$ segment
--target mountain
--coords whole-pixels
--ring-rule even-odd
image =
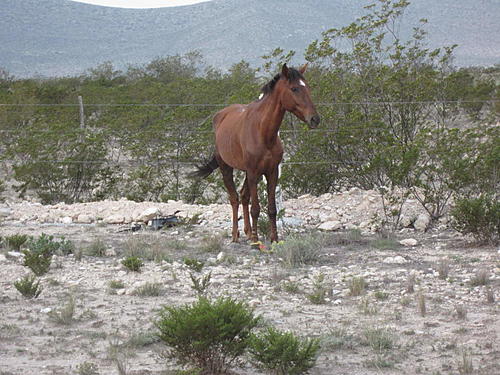
[[[366,12],[362,7],[372,1],[364,0],[217,0],[184,7],[148,9],[127,9],[96,6],[64,0],[0,0],[0,66],[17,76],[60,76],[80,73],[105,61],[112,61],[119,69],[129,64],[141,64],[160,56],[181,54],[194,50],[200,50],[208,64],[225,69],[243,59],[257,66],[262,62],[261,56],[277,47],[302,53],[310,42],[321,37],[321,31],[347,25]],[[429,47],[437,47],[457,43],[456,64],[461,66],[474,65],[492,65],[500,62],[500,0],[413,0],[404,16],[401,32],[408,34],[420,18],[428,18]]]

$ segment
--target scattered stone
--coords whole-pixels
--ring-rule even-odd
[[[430,216],[428,214],[422,213],[417,216],[417,218],[413,224],[414,227],[417,231],[424,232],[427,230],[430,224],[431,220]]]
[[[73,219],[71,217],[67,216],[66,216],[62,218],[61,217],[60,222],[63,224],[71,224],[73,223]]]
[[[222,250],[217,256],[216,260],[218,261],[216,262],[221,262],[225,259],[226,255]]]
[[[79,214],[74,222],[84,224],[89,224],[93,222],[94,221],[92,217],[90,215],[86,214]]]
[[[125,217],[121,215],[117,214],[116,215],[112,215],[105,218],[103,221],[108,224],[121,224],[125,223]]]
[[[339,221],[335,220],[333,221],[329,221],[325,222],[318,226],[318,229],[326,231],[333,231],[338,230],[342,228],[342,223]]]
[[[147,223],[148,222],[157,216],[161,216],[161,210],[157,207],[150,207],[144,211],[133,220],[136,221],[143,222]]]
[[[407,263],[407,260],[401,256],[395,256],[393,257],[388,257],[383,260],[383,263],[388,264],[403,264]]]
[[[404,239],[399,241],[399,242],[402,246],[409,247],[413,247],[417,245],[418,243],[418,241],[416,239],[412,238],[407,238],[409,239]]]

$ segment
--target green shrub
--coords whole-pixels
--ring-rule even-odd
[[[159,318],[156,322],[160,338],[170,349],[170,355],[183,365],[195,366],[210,374],[218,374],[225,373],[232,365],[237,363],[239,358],[247,348],[251,331],[260,321],[260,317],[254,317],[253,313],[244,303],[236,301],[230,298],[220,298],[214,301],[201,297],[194,304],[177,307],[164,307],[160,313]]]
[[[315,364],[320,346],[318,339],[301,339],[297,337],[291,332],[283,332],[269,326],[263,333],[256,335],[252,335],[249,349],[252,359],[256,366],[273,374],[280,375],[290,375],[307,374]]]
[[[143,265],[143,263],[141,259],[137,257],[132,256],[126,257],[128,258],[123,259],[121,263],[129,270],[135,272],[140,272],[140,270]]]
[[[42,293],[42,289],[39,285],[40,281],[36,281],[36,276],[26,276],[19,280],[14,283],[15,288],[25,297],[30,299],[32,298],[36,298]]]
[[[54,252],[59,248],[59,243],[53,241],[53,236],[47,236],[43,234],[36,239],[30,238],[26,245],[27,249],[23,250],[23,254],[25,255],[23,264],[31,269],[35,275],[40,276],[48,272]]]
[[[26,242],[29,238],[29,236],[24,234],[16,234],[14,235],[8,236],[5,238],[5,242],[8,248],[16,251],[20,251],[22,245],[26,243]]]
[[[198,260],[193,258],[185,257],[183,260],[184,264],[194,271],[199,272],[203,269],[204,263],[204,262]]]
[[[451,212],[452,218],[452,224],[454,228],[463,234],[470,234],[480,242],[485,243],[498,244],[500,239],[500,202],[493,197],[487,196],[482,196],[477,198],[465,198],[457,200],[454,207]]]

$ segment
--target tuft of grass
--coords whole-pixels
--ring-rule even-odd
[[[361,312],[365,315],[376,315],[378,312],[378,307],[371,303],[370,299],[367,296],[360,301],[359,308]]]
[[[467,310],[466,306],[462,305],[455,305],[455,313],[458,319],[462,320],[466,320],[467,318]]]
[[[322,336],[320,340],[321,346],[323,350],[328,350],[330,351],[344,349],[351,349],[355,347],[355,339],[353,335],[349,334],[346,328],[341,327],[330,329],[329,333]]]
[[[458,371],[460,375],[465,375],[472,374],[474,369],[473,366],[472,358],[470,352],[466,350],[462,350],[460,358],[458,364]]]
[[[123,281],[119,280],[110,280],[108,283],[108,287],[111,289],[121,289],[125,288],[125,285]]]
[[[415,287],[416,279],[414,274],[408,274],[407,280],[406,283],[406,292],[410,294],[410,293],[414,293]]]
[[[21,279],[15,282],[14,283],[15,288],[26,298],[30,299],[34,298],[38,298],[42,291],[42,289],[40,286],[40,281],[36,281],[36,277],[27,275]]]
[[[98,238],[99,239],[95,239],[88,247],[87,246],[83,252],[85,255],[99,257],[104,257],[106,253],[107,247],[105,243],[102,239]]]
[[[57,324],[64,325],[70,325],[75,321],[74,317],[75,311],[75,299],[73,295],[70,295],[67,300],[66,304],[59,308],[50,312],[48,317]]]
[[[148,282],[138,287],[133,291],[132,290],[132,295],[136,296],[147,297],[156,297],[165,295],[166,292],[164,288],[162,283],[156,282]]]
[[[384,355],[377,354],[374,358],[365,361],[364,363],[366,367],[371,368],[375,368],[379,370],[387,369],[389,368],[393,368],[395,363]]]
[[[495,297],[494,292],[492,288],[487,288],[486,293],[486,299],[487,303],[494,303],[495,301]]]
[[[449,261],[445,260],[447,259],[443,259],[438,263],[437,268],[437,270],[439,275],[439,279],[444,280],[445,280],[448,278],[450,267]]]
[[[366,345],[371,347],[374,351],[379,352],[384,352],[382,351],[393,349],[395,345],[395,340],[393,335],[389,329],[385,328],[367,328],[363,331],[362,338],[362,343]]]
[[[292,294],[299,294],[300,292],[300,287],[298,283],[290,281],[288,281],[282,283],[282,289],[286,292]]]
[[[374,292],[374,297],[378,300],[380,301],[387,300],[389,296],[389,293],[382,291],[377,290],[377,291]]]
[[[476,273],[470,282],[470,285],[474,287],[477,286],[483,286],[488,284],[489,282],[489,271],[483,268],[478,270],[477,269]]]
[[[98,368],[98,366],[94,363],[86,361],[76,366],[77,374],[80,375],[99,375]]]
[[[306,295],[309,301],[314,304],[324,304],[327,302],[326,299],[328,293],[327,289],[324,284],[324,280],[325,276],[324,274],[319,274],[314,281],[313,288],[314,286],[313,292],[309,294]]]
[[[362,295],[365,291],[367,287],[367,283],[363,277],[354,277],[350,279],[348,283],[349,293],[350,296],[358,296]]]
[[[290,236],[283,242],[277,244],[273,244],[272,249],[275,254],[280,260],[282,265],[286,268],[294,268],[301,267],[305,265],[312,265],[317,263],[320,261],[322,250],[326,243],[326,237],[319,233],[310,233],[312,234],[300,235],[296,234]]]
[[[222,236],[218,235],[211,235],[203,238],[201,242],[201,251],[206,253],[217,254],[221,252],[224,248],[224,240]]]
[[[144,264],[140,258],[133,256],[129,256],[122,260],[122,265],[124,265],[129,271],[136,272],[140,272],[140,270],[143,265]]]
[[[426,314],[426,300],[425,295],[421,292],[419,292],[417,296],[417,306],[420,316],[424,317]]]

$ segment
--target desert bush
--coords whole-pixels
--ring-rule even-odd
[[[362,277],[354,277],[350,279],[348,283],[349,293],[350,296],[358,296],[364,293],[367,287],[367,283],[365,279]]]
[[[129,256],[122,260],[122,265],[123,265],[130,271],[136,272],[140,272],[140,270],[143,265],[144,264],[140,258],[132,256]]]
[[[84,253],[89,256],[103,257],[106,254],[107,246],[103,240],[99,238],[93,241],[89,246],[85,248]]]
[[[222,236],[218,235],[209,235],[211,236],[207,236],[202,239],[201,249],[203,252],[210,253],[218,253],[223,250],[224,246],[224,241]]]
[[[30,238],[26,243],[26,248],[23,252],[24,256],[24,265],[28,267],[38,276],[40,276],[48,272],[53,254],[63,248],[67,250],[72,248],[72,243],[63,239],[59,242],[55,240],[53,236],[48,236],[42,233],[38,238]]]
[[[211,272],[207,274],[199,277],[197,277],[192,273],[190,273],[190,278],[192,282],[191,288],[199,295],[201,296],[206,294],[207,290],[210,286]]]
[[[208,374],[220,374],[224,373],[237,362],[247,348],[251,331],[260,321],[244,303],[236,301],[230,298],[220,298],[214,301],[202,297],[190,305],[185,305],[178,307],[164,307],[160,313],[156,325],[159,331],[159,337],[170,349],[170,356],[176,359],[182,365],[196,366]]]
[[[390,330],[385,328],[379,328],[375,327],[373,328],[366,328],[363,332],[362,339],[362,343],[371,347],[374,351],[380,352],[391,349],[395,346],[395,340]]]
[[[37,281],[35,276],[26,276],[21,279],[13,283],[15,287],[25,298],[31,299],[32,298],[38,298],[42,291],[42,288],[39,286],[40,282],[39,280]]]
[[[290,375],[307,374],[312,367],[314,367],[320,347],[319,339],[301,339],[291,332],[284,332],[271,327],[260,333],[252,335],[250,342],[249,351],[253,362],[258,368],[262,369],[271,374],[280,375]]]
[[[470,234],[477,240],[483,243],[499,244],[500,238],[500,201],[493,196],[483,195],[476,198],[463,198],[456,201],[454,207],[451,212],[452,218],[452,226],[463,234]]]
[[[321,257],[321,252],[326,243],[326,239],[322,234],[316,233],[310,234],[296,234],[289,236],[286,240],[273,245],[272,249],[276,256],[280,259],[283,266],[287,268],[294,268],[318,263]]]
[[[20,251],[22,245],[26,243],[29,238],[29,236],[24,234],[15,234],[10,236],[6,236],[4,241],[8,248],[9,248],[16,251]]]
[[[184,257],[183,260],[184,264],[194,271],[197,272],[201,272],[202,268],[203,270],[204,262],[200,261],[197,259],[188,257]]]
[[[132,295],[144,297],[154,297],[161,296],[165,294],[165,289],[162,283],[154,282],[148,282],[138,287],[132,291]]]
[[[53,310],[49,313],[49,317],[54,323],[62,325],[68,325],[72,324],[75,320],[74,316],[75,310],[76,305],[74,296],[70,295],[67,301],[64,305],[57,309]]]
[[[76,366],[77,374],[80,375],[99,375],[98,366],[92,362],[88,362],[86,361]]]
[[[313,292],[309,294],[306,295],[309,301],[314,304],[324,304],[327,302],[326,299],[328,292],[327,288],[324,284],[324,274],[319,274],[315,279],[313,283]]]

